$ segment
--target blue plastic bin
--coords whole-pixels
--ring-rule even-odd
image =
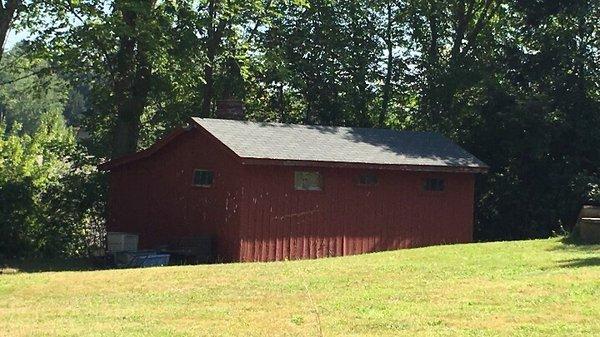
[[[146,267],[163,266],[169,263],[170,254],[143,253],[139,254],[135,254],[129,263],[129,267]]]

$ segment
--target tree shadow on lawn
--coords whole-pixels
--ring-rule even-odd
[[[559,266],[563,268],[572,268],[589,267],[600,266],[600,257],[590,257],[586,258],[580,258],[561,261],[559,262]]]
[[[600,244],[587,244],[575,236],[567,236],[562,239],[560,244],[548,250],[551,251],[563,251],[581,253],[585,254],[585,257],[563,260],[558,262],[558,267],[563,268],[576,268],[600,266]]]
[[[560,240],[561,244],[547,250],[552,251],[574,251],[588,253],[592,253],[590,254],[596,253],[600,254],[600,244],[592,244],[586,243],[577,238],[571,237],[565,237]]]
[[[30,273],[49,272],[72,271],[88,271],[110,269],[110,265],[104,261],[95,259],[86,259],[82,258],[80,259],[12,259],[4,261],[0,260],[0,275],[5,274]]]
[[[24,273],[56,272],[71,271],[91,271],[115,269],[120,269],[137,268],[139,267],[131,267],[117,266],[111,258],[81,258],[27,259],[10,259],[4,260],[0,259],[0,275]],[[193,265],[206,264],[208,263],[196,260],[190,260],[173,255],[170,260],[168,266],[187,265]]]

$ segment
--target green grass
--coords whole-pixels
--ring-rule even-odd
[[[309,261],[170,267],[144,269],[0,274],[0,336],[304,336],[600,336],[600,246],[576,246],[563,244],[557,239],[444,246]]]

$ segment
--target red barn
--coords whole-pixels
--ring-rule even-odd
[[[359,128],[311,126],[193,118],[191,126],[177,130],[148,149],[104,164],[101,168],[109,170],[108,230],[138,233],[140,248],[155,248],[183,238],[213,236],[215,253],[221,261],[267,261],[337,256],[428,245],[469,242],[472,237],[475,174],[487,171],[485,164],[446,138],[436,133]]]

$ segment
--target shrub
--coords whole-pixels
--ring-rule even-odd
[[[18,125],[13,125],[10,132],[6,133],[6,127],[0,124],[0,233],[0,258],[75,256],[86,255],[87,247],[97,239],[102,226],[101,215],[102,210],[100,181],[94,167],[76,142],[73,130],[65,126],[60,115],[47,114],[43,116],[39,127],[32,135],[26,134],[20,135]]]

